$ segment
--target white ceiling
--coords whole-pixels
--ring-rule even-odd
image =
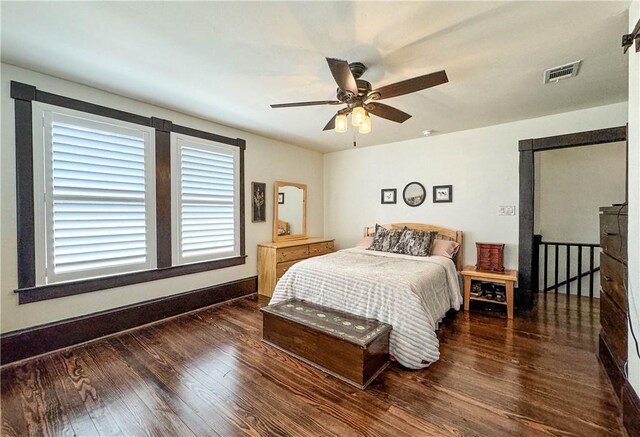
[[[185,2],[1,2],[2,61],[84,84],[316,150],[329,151],[351,147],[352,135],[321,130],[336,110],[334,106],[270,109],[271,103],[334,99],[336,86],[326,64],[325,56],[363,62],[370,68],[363,77],[377,87],[445,68],[451,82],[440,86],[384,101],[414,116],[402,125],[374,117],[371,134],[358,136],[358,147],[417,138],[425,128],[444,133],[624,101],[627,97],[627,60],[619,44],[626,30],[628,2]],[[584,58],[579,75],[574,79],[543,86],[542,70]]]

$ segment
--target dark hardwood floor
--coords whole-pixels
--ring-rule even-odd
[[[270,435],[318,436],[323,435],[450,436],[621,435],[616,397],[596,357],[599,323],[597,299],[540,295],[536,310],[510,321],[500,316],[476,312],[459,314],[447,319],[440,330],[441,360],[426,370],[411,371],[394,364],[363,392],[296,360],[261,342],[261,316],[258,309],[264,302],[252,296],[1,369],[2,435],[136,435],[197,436]]]

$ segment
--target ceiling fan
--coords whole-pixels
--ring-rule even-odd
[[[352,124],[359,127],[359,133],[369,133],[371,128],[369,113],[401,124],[412,116],[411,115],[377,101],[411,93],[439,85],[449,81],[444,70],[416,77],[374,89],[368,81],[359,79],[368,68],[362,63],[358,62],[348,63],[347,61],[333,58],[326,58],[330,70],[338,86],[336,100],[328,100],[275,104],[269,105],[273,108],[279,108],[324,105],[339,105],[344,104],[347,106],[339,110],[326,125],[323,130],[329,130],[334,129],[338,132],[347,132],[347,117],[350,113],[352,117]]]

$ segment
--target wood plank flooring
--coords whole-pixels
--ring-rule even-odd
[[[501,313],[463,312],[447,318],[440,330],[441,360],[425,370],[411,371],[394,364],[363,392],[296,360],[261,342],[261,315],[257,309],[267,302],[252,296],[1,369],[2,436],[112,435],[127,436],[233,436],[238,435],[351,436],[362,435],[407,436],[620,436],[617,399],[596,357],[599,322],[599,300],[541,294],[536,310],[510,321]]]

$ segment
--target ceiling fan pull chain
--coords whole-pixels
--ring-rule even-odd
[[[353,147],[356,147],[357,146],[356,141],[356,129],[353,129]]]

